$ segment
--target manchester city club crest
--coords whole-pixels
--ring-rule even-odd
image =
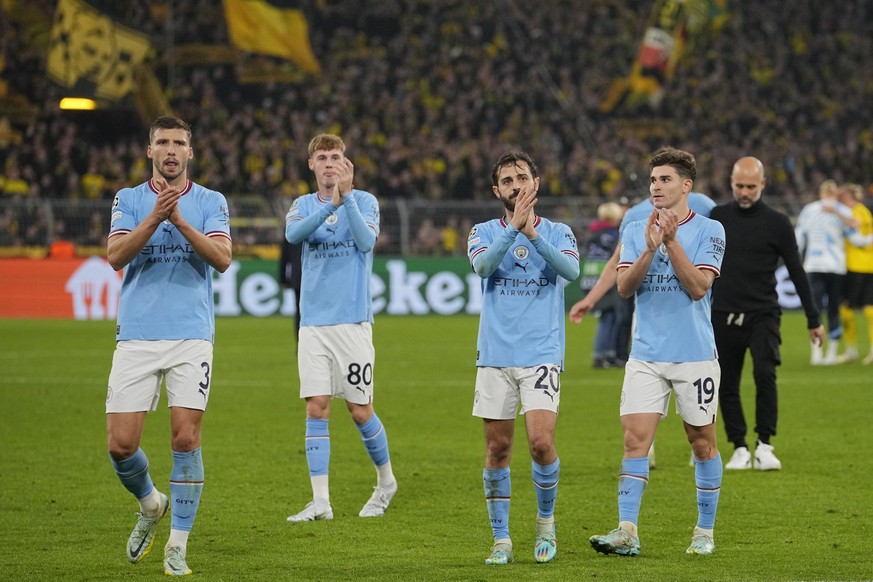
[[[661,243],[658,248],[657,258],[658,262],[665,265],[669,265],[670,261],[665,243]]]
[[[325,222],[326,224],[331,225],[335,224],[336,223],[338,219],[336,214],[332,212],[328,217]]]
[[[517,259],[521,260],[525,260],[529,255],[529,249],[524,246],[518,246],[513,249],[513,254]]]

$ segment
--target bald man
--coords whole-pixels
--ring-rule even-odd
[[[778,414],[776,368],[780,363],[780,329],[781,311],[778,301],[775,272],[781,257],[788,270],[806,314],[810,339],[815,345],[822,345],[824,332],[806,273],[803,268],[792,224],[787,216],[769,206],[761,200],[766,181],[763,163],[754,157],[742,157],[732,168],[731,183],[734,201],[713,208],[710,217],[724,225],[727,244],[720,277],[713,286],[712,320],[721,371],[720,410],[728,439],[736,448],[725,469],[779,470],[782,466],[770,441],[775,434]],[[747,429],[740,397],[740,382],[746,349],[751,353],[756,391],[756,422],[757,444],[753,458],[746,441]]]

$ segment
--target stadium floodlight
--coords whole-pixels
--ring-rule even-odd
[[[97,107],[97,103],[92,99],[77,97],[65,97],[60,100],[59,107],[63,110],[95,110]]]

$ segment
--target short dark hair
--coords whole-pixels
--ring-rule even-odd
[[[693,180],[696,179],[696,161],[694,156],[690,153],[686,151],[672,148],[662,148],[654,153],[649,162],[650,171],[656,167],[661,166],[672,166],[681,177]]]
[[[183,120],[172,116],[161,116],[154,121],[150,129],[149,136],[149,140],[150,144],[154,136],[155,132],[160,129],[183,129],[187,134],[188,140],[190,145],[192,134],[191,126]]]
[[[492,183],[495,187],[498,183],[498,177],[501,169],[508,166],[514,166],[523,161],[527,164],[533,178],[538,178],[538,169],[532,158],[526,153],[522,151],[508,151],[503,154],[493,166],[491,175],[492,179]]]

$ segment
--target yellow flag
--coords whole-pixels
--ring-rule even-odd
[[[300,10],[276,7],[265,0],[224,0],[224,7],[229,36],[232,44],[243,50],[285,58],[292,61],[311,74],[320,74],[321,70],[320,65],[313,53],[310,45],[306,19]]]
[[[150,48],[148,37],[118,23],[79,0],[58,0],[47,61],[47,70],[53,80],[66,87],[87,88],[95,97],[118,100],[127,95],[135,86],[134,77],[135,66],[143,61]]]

